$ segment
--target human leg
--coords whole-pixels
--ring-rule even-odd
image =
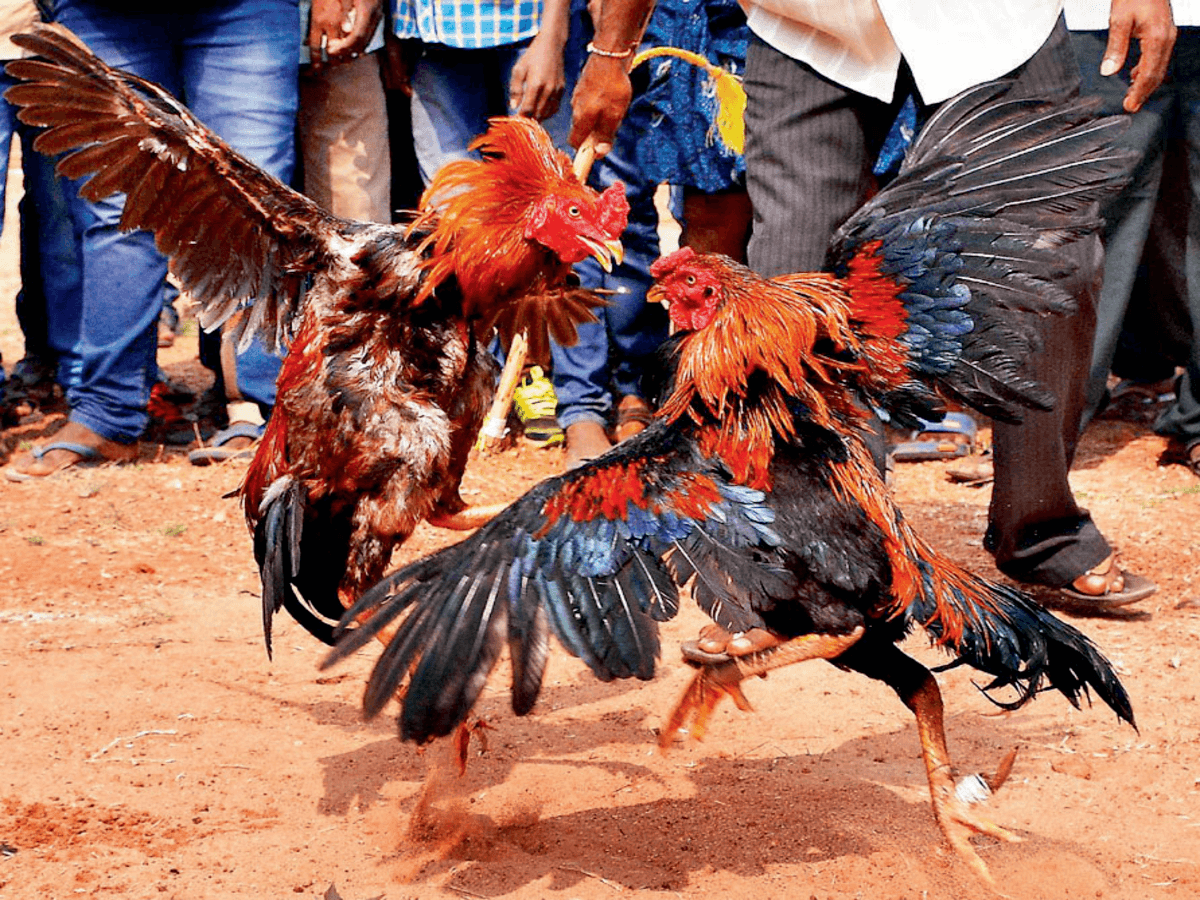
[[[1172,85],[1163,85],[1139,112],[1129,118],[1130,126],[1121,144],[1138,152],[1138,162],[1129,185],[1102,210],[1105,221],[1103,282],[1097,307],[1097,318],[1082,427],[1091,420],[1106,396],[1107,381],[1149,231],[1161,181],[1167,128],[1175,105]],[[1076,32],[1071,35],[1072,45],[1079,62],[1084,94],[1104,99],[1103,113],[1120,114],[1128,77],[1103,78],[1098,74],[1108,32]]]
[[[666,314],[660,306],[646,303],[645,294],[651,280],[648,269],[658,254],[657,217],[653,196],[657,186],[646,182],[635,165],[632,149],[641,124],[629,119],[621,128],[614,150],[597,163],[588,182],[600,191],[617,181],[625,183],[630,207],[629,224],[622,238],[626,253],[623,263],[607,274],[593,261],[585,261],[575,268],[583,286],[602,292],[609,305],[596,311],[601,322],[582,325],[577,343],[570,348],[552,344],[553,366],[552,376],[558,399],[558,418],[567,435],[567,466],[605,451],[610,444],[603,431],[615,408],[622,406],[631,425],[647,408],[642,400],[641,375],[667,334]],[[636,430],[632,427],[623,430],[626,435]]]
[[[290,182],[295,166],[294,132],[298,105],[298,48],[301,41],[297,0],[241,0],[205,8],[188,17],[188,28],[181,38],[180,76],[184,98],[198,118],[247,158],[285,183]],[[236,394],[266,413],[275,402],[275,384],[282,361],[255,339],[248,348],[221,358],[234,364],[224,372],[227,387],[236,384]]]
[[[146,405],[156,372],[156,327],[161,304],[161,287],[167,263],[154,247],[153,236],[145,232],[122,233],[118,227],[124,199],[118,195],[94,204],[79,199],[74,184],[68,186],[68,204],[76,232],[80,235],[82,267],[77,348],[79,357],[78,378],[68,385],[71,421],[87,431],[93,442],[126,445],[136,441],[148,421]],[[74,31],[106,62],[158,82],[170,89],[178,87],[169,63],[173,38],[166,20],[147,21],[147,17],[124,13],[106,6],[78,0],[59,0],[54,7],[54,18]],[[62,453],[45,457],[46,466],[60,466]]]
[[[377,54],[368,54],[356,59],[331,66],[317,73],[302,68],[300,81],[299,136],[304,164],[304,192],[324,208],[339,216],[361,221],[390,222],[390,152],[387,127],[387,113]]]
[[[503,114],[506,109],[501,71],[497,65],[497,55],[505,49],[465,50],[430,43],[424,47],[411,72],[413,136],[414,146],[422,178],[426,185],[441,166],[450,161],[469,158],[467,147],[471,140],[486,130],[488,116]]]
[[[719,252],[741,262],[745,261],[753,213],[747,192],[738,188],[711,194],[693,189],[685,189],[683,199],[683,214],[681,244],[691,247],[698,252]]]
[[[1192,329],[1192,339],[1183,374],[1176,392],[1176,400],[1159,418],[1154,427],[1156,432],[1170,437],[1176,458],[1200,476],[1200,28],[1182,28],[1174,63],[1180,94],[1180,112],[1188,163],[1188,187],[1190,199],[1186,245],[1187,303]]]
[[[1099,595],[1105,605],[1139,599],[1154,592],[1154,584],[1139,576],[1126,576],[1111,559],[1113,551],[1085,509],[1078,506],[1068,481],[1086,398],[1085,392],[1103,264],[1103,252],[1098,237],[1091,236],[1063,248],[1078,266],[1066,287],[1077,300],[1077,313],[1068,317],[1050,317],[1040,320],[1041,351],[1033,354],[1028,363],[1030,375],[1052,390],[1058,402],[1051,412],[1027,412],[1023,425],[994,425],[995,478],[985,545],[994,553],[999,570],[1019,581],[1061,588],[1075,595]],[[1061,21],[1039,52],[1015,72],[1014,95],[1061,100],[1079,93],[1079,69],[1064,25]]]
[[[765,276],[821,269],[831,235],[867,198],[874,184],[870,168],[890,121],[887,105],[850,91],[816,74],[813,70],[752,36],[747,50],[745,84],[747,96],[746,141],[747,187],[755,216],[747,253],[751,268]]]

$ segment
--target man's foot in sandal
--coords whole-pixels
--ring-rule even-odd
[[[188,453],[189,462],[196,466],[207,466],[233,459],[249,459],[253,457],[258,442],[265,430],[265,426],[246,422],[236,422],[214,435],[208,446],[201,447]]]
[[[653,418],[653,412],[650,406],[643,398],[630,394],[622,397],[617,408],[617,419],[613,435],[618,443],[639,433],[649,425]]]
[[[711,665],[723,663],[734,657],[744,656],[780,645],[785,639],[777,636],[764,629],[755,628],[744,632],[731,633],[715,624],[709,624],[702,628],[699,636],[696,640],[684,642],[681,646],[681,651],[686,662],[698,665]]]
[[[602,424],[590,419],[584,419],[568,425],[565,431],[564,471],[570,471],[599,456],[611,449],[611,444]]]
[[[1157,591],[1157,586],[1150,578],[1121,570],[1114,552],[1102,562],[1067,585],[1059,589],[1056,596],[1044,598],[1046,605],[1075,612],[1103,611],[1122,607],[1147,598]]]
[[[1178,464],[1183,466],[1200,478],[1200,440],[1185,443],[1184,441],[1172,438],[1161,455],[1158,465]]]
[[[17,456],[4,471],[6,479],[13,482],[29,482],[47,478],[67,469],[103,463],[129,462],[137,458],[137,444],[123,444],[103,438],[79,422],[69,422],[45,443]]]

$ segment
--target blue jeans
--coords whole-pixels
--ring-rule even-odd
[[[0,230],[3,225],[2,217],[3,215],[9,156],[12,138],[14,134],[17,121],[14,108],[6,101],[0,98]],[[15,83],[13,79],[5,73],[0,75],[0,94]],[[0,389],[3,385],[5,380],[5,372],[0,359]],[[0,399],[3,399],[2,389],[0,391]]]
[[[72,29],[106,62],[158,83],[186,102],[198,118],[249,159],[285,182],[290,179],[294,162],[293,134],[297,105],[299,22],[297,0],[234,0],[176,12],[126,13],[82,0],[56,0],[53,19]],[[120,233],[118,226],[124,198],[118,195],[92,204],[70,195],[71,215],[82,243],[83,270],[77,350],[80,361],[79,382],[67,386],[72,418],[108,439],[127,443],[136,440],[148,422],[146,405],[156,373],[156,325],[162,306],[166,261],[147,232]],[[239,386],[245,396],[271,403],[279,360],[259,350],[239,357]]]
[[[0,98],[0,209],[3,209],[9,152],[13,134],[19,135],[22,145],[22,162],[24,195],[20,201],[20,260],[21,286],[16,299],[16,309],[24,339],[26,358],[49,364],[59,361],[65,374],[69,370],[71,355],[78,332],[78,302],[80,282],[80,267],[76,237],[67,211],[63,180],[54,171],[54,161],[32,150],[33,137],[41,130],[17,121],[14,107]],[[0,70],[0,94],[17,82]],[[0,367],[0,383],[4,372]]]
[[[617,180],[624,181],[630,206],[629,224],[621,238],[625,251],[624,263],[606,274],[594,260],[588,259],[574,267],[583,287],[614,292],[604,295],[611,305],[595,310],[600,321],[579,326],[577,344],[567,348],[552,342],[552,378],[558,401],[557,417],[562,428],[581,421],[607,422],[615,403],[624,395],[644,396],[640,386],[642,372],[652,364],[654,355],[668,333],[668,318],[662,305],[646,303],[646,292],[652,280],[648,270],[660,253],[654,195],[657,186],[644,180],[634,163],[633,143],[642,132],[640,124],[627,119],[620,129],[614,149],[597,163],[588,182],[601,191]]]

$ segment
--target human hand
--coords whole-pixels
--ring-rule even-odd
[[[1131,39],[1138,40],[1140,59],[1131,72],[1131,82],[1122,104],[1127,112],[1136,112],[1164,79],[1177,31],[1173,21],[1169,0],[1112,0],[1107,44],[1100,68],[1101,76],[1112,76],[1122,68],[1128,54]]]
[[[628,60],[596,55],[591,55],[585,65],[572,98],[572,127],[569,139],[573,146],[580,147],[589,136],[593,140],[596,157],[602,156],[611,151],[618,128],[628,109],[632,98],[632,90],[627,69]]]
[[[527,116],[542,121],[553,115],[559,108],[565,89],[565,77],[561,42],[557,42],[543,29],[532,41],[514,67],[509,85],[509,109],[513,114]]]
[[[364,50],[374,33],[383,13],[381,0],[313,0],[308,39],[312,67],[319,70],[322,66],[355,58]]]

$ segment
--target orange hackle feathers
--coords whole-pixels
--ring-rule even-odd
[[[686,414],[698,423],[714,422],[703,438],[711,450],[737,467],[736,480],[759,488],[770,484],[766,469],[773,454],[775,435],[787,441],[795,435],[795,402],[801,402],[810,420],[823,427],[843,431],[845,418],[856,420],[862,415],[837,381],[838,372],[859,367],[848,359],[834,358],[817,345],[825,342],[831,354],[859,346],[848,325],[844,295],[835,277],[824,272],[792,277],[786,282],[747,281],[740,266],[716,257],[704,257],[704,265],[721,266],[724,295],[714,318],[707,326],[687,337],[682,346],[675,390],[662,405],[661,414],[671,422]]]
[[[521,117],[493,118],[489,131],[472,142],[469,149],[481,153],[483,158],[454,161],[442,167],[435,175],[419,202],[419,214],[410,227],[409,235],[427,228],[432,230],[417,251],[429,254],[422,264],[428,274],[415,302],[422,302],[451,275],[457,276],[469,314],[487,296],[503,295],[528,283],[535,268],[545,264],[547,254],[524,238],[524,218],[532,202],[563,186],[584,187],[574,175],[568,156],[555,148],[544,130],[532,120]],[[495,176],[495,169],[503,169],[503,178]]]

